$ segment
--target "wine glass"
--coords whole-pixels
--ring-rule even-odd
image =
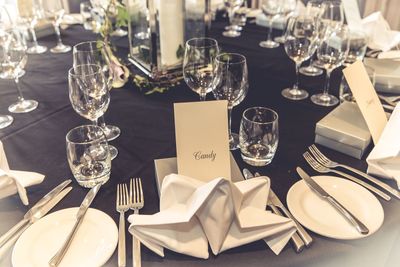
[[[297,5],[297,0],[283,0],[283,11],[281,15],[285,19],[285,23],[287,23],[289,18],[292,17]],[[274,40],[276,42],[283,44],[285,41],[285,34],[283,34],[283,35],[275,37]]]
[[[243,5],[244,1],[245,0],[224,0],[225,6],[227,7],[228,11],[229,20],[230,24],[227,29],[227,30],[223,32],[223,36],[230,37],[236,37],[240,36],[240,32],[238,30],[239,25],[234,25],[234,15],[235,11]]]
[[[114,73],[111,67],[110,62],[110,58],[107,50],[103,41],[88,41],[86,42],[79,43],[73,47],[73,66],[91,64],[96,64],[100,66],[105,78],[108,85],[109,91],[112,87],[112,83],[114,79]],[[106,125],[104,119],[104,115],[98,118],[99,125],[103,130],[109,142],[117,138],[121,133],[120,129],[116,126],[110,125]],[[112,159],[116,158],[118,151],[115,147],[110,145],[110,151]]]
[[[366,52],[367,46],[369,40],[367,34],[361,30],[350,30],[349,35],[349,51],[346,59],[344,65],[350,65],[356,61],[358,60],[362,61],[364,58]]]
[[[279,43],[276,42],[272,40],[272,27],[274,20],[280,16],[283,12],[283,2],[279,0],[262,0],[261,3],[261,8],[263,12],[267,17],[269,22],[269,27],[267,40],[260,42],[259,45],[264,48],[275,48],[279,46]]]
[[[93,124],[97,126],[97,119],[104,114],[108,107],[110,98],[107,82],[100,66],[93,64],[85,64],[81,65],[77,65],[71,68],[68,73],[69,89],[69,98],[73,108],[79,115],[93,122]]]
[[[231,132],[231,115],[233,107],[242,102],[246,95],[248,90],[248,73],[246,59],[243,55],[234,53],[224,53],[216,56],[216,65],[215,70],[214,85],[212,90],[215,98],[218,100],[228,100],[228,118],[229,142],[230,150],[234,150],[239,148],[239,135]]]
[[[19,14],[20,18],[27,22],[32,37],[33,45],[32,47],[28,48],[27,53],[30,54],[41,54],[47,51],[47,47],[38,44],[34,27],[37,23],[38,19],[41,19],[43,14],[40,4],[39,0],[18,0],[17,2]]]
[[[43,9],[46,16],[48,18],[52,21],[55,31],[57,38],[57,45],[49,50],[53,53],[65,53],[70,51],[71,50],[71,46],[66,45],[62,43],[62,41],[60,31],[60,24],[65,11],[62,4],[61,0],[42,0]]]
[[[200,95],[200,100],[205,101],[207,93],[211,92],[213,84],[214,73],[215,65],[215,59],[219,51],[218,44],[216,40],[211,38],[192,38],[186,42],[185,49],[183,67],[183,73],[184,79],[187,85],[195,92]]]
[[[344,13],[343,6],[340,0],[333,0],[329,1],[326,1],[321,4],[321,9],[320,18],[324,24],[327,24],[332,28],[340,27],[343,24],[344,20]]]
[[[328,94],[329,86],[330,76],[333,70],[343,64],[348,54],[349,46],[348,29],[346,25],[337,26],[337,25],[333,28],[327,27],[326,31],[326,35],[325,39],[321,42],[320,46],[317,51],[318,59],[321,65],[326,71],[327,74],[325,87],[322,93],[311,96],[311,101],[318,105],[325,106],[331,106],[335,105],[339,102],[338,98],[332,95]]]
[[[6,72],[11,73],[13,77],[15,82],[18,95],[18,100],[14,103],[9,106],[8,109],[11,113],[26,113],[34,110],[38,107],[38,102],[34,100],[25,100],[19,82],[19,73],[21,69],[25,66],[27,59],[26,52],[27,48],[24,36],[23,30],[17,27],[13,28],[8,30],[4,34],[3,39],[3,43],[0,49],[0,59],[2,71]]]
[[[311,57],[315,51],[316,48],[315,43],[317,40],[318,33],[315,18],[310,16],[301,16],[297,17],[294,17],[289,20],[287,29],[285,35],[285,41],[284,46],[286,54],[295,62],[296,72],[296,81],[292,88],[287,88],[282,91],[282,95],[286,98],[293,100],[299,100],[304,99],[308,97],[308,93],[304,90],[298,88],[299,80],[299,69],[302,63]]]
[[[307,2],[307,4],[305,14],[309,16],[311,16],[315,17],[318,21],[318,32],[324,34],[324,30],[322,26],[322,24],[320,20],[320,16],[322,12],[322,5],[321,7],[322,1],[320,0],[311,0]],[[319,68],[313,65],[314,59],[313,55],[312,55],[308,66],[301,67],[299,70],[300,73],[307,76],[318,76],[324,73],[323,72],[320,68]],[[318,48],[319,43],[323,36],[319,35],[319,40],[315,43]]]

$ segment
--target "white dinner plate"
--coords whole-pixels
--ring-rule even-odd
[[[12,254],[12,267],[39,267],[48,266],[48,262],[54,255],[62,245],[74,225],[76,218],[76,214],[79,208],[69,208],[49,214],[35,223],[24,232],[18,240],[14,247]],[[118,230],[114,221],[105,213],[96,209],[89,208],[72,242],[59,267],[95,267],[103,265],[112,255],[116,247],[118,240]]]
[[[304,181],[300,180],[291,187],[287,195],[287,204],[290,211],[295,218],[304,226],[314,232],[327,237],[338,239],[357,239],[365,237],[372,234],[378,230],[382,224],[384,219],[384,212],[382,206],[375,196],[362,186],[348,180],[336,177],[328,176],[314,176],[313,179],[326,191],[339,201],[345,207],[366,225],[370,231],[368,235],[362,235],[332,206],[325,200],[312,191]]]

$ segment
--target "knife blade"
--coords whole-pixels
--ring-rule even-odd
[[[94,199],[102,184],[98,184],[89,190],[89,191],[82,202],[78,211],[76,215],[76,220],[74,225],[72,229],[62,246],[57,252],[51,259],[49,262],[50,267],[51,266],[58,266],[61,261],[62,260],[72,241],[74,236],[79,228],[82,222],[87,210]]]
[[[34,223],[36,220],[41,218],[45,213],[43,213],[42,209],[45,205],[62,191],[71,181],[70,179],[63,182],[59,185],[49,192],[43,197],[30,209],[26,213],[21,221],[0,237],[0,248],[13,236],[29,223]]]
[[[369,233],[369,229],[356,217],[341,204],[332,196],[327,192],[316,182],[303,170],[299,167],[297,167],[296,170],[299,175],[304,181],[317,195],[326,200],[336,209],[355,227],[359,233],[365,235]]]
[[[291,238],[292,244],[296,253],[300,253],[304,248],[305,245],[303,241],[297,233],[296,231],[292,236]],[[284,216],[276,206],[271,202],[270,197],[268,197],[267,204],[272,210],[273,213],[280,216]],[[254,177],[254,175],[246,168],[244,168],[242,172],[246,180]],[[266,240],[263,241],[267,242]]]

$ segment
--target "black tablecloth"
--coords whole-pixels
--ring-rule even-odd
[[[26,99],[39,100],[39,109],[27,114],[13,114],[15,121],[11,126],[0,131],[0,137],[4,145],[11,168],[18,170],[36,171],[46,175],[45,181],[39,185],[28,188],[29,200],[34,203],[65,178],[73,178],[66,159],[65,136],[69,129],[87,122],[72,110],[68,97],[67,72],[72,64],[72,54],[52,54],[48,52],[41,55],[29,55],[25,74],[20,81]],[[211,36],[217,38],[223,51],[243,53],[248,59],[250,88],[245,100],[233,110],[233,130],[237,132],[241,115],[244,109],[251,106],[267,106],[277,111],[279,115],[280,139],[276,155],[270,166],[249,169],[270,177],[276,193],[285,203],[287,191],[299,178],[295,172],[295,166],[301,166],[314,175],[302,158],[302,154],[313,141],[316,122],[333,109],[316,106],[309,99],[302,101],[290,101],[283,98],[280,93],[283,88],[291,86],[295,78],[293,62],[287,58],[282,47],[274,49],[264,49],[258,46],[258,42],[266,37],[265,29],[254,25],[246,26],[241,37],[232,39],[221,36],[224,24],[213,24]],[[112,163],[111,179],[101,189],[92,206],[105,212],[117,222],[119,217],[115,209],[116,183],[128,182],[131,177],[142,177],[146,203],[141,212],[145,214],[154,214],[159,208],[154,169],[154,159],[175,156],[173,102],[197,101],[199,97],[183,83],[162,94],[145,95],[130,81],[123,89],[112,89],[110,106],[105,116],[107,123],[119,126],[122,132],[121,136],[111,143],[119,149],[119,155]],[[389,202],[381,201],[385,211],[385,221],[381,229],[370,237],[354,241],[333,240],[313,233],[315,244],[298,255],[288,245],[278,257],[260,241],[227,251],[217,256],[210,255],[210,260],[201,260],[167,251],[164,259],[143,247],[142,252],[143,266],[336,266],[398,266],[400,247],[399,224],[400,218],[399,201],[393,200]],[[0,201],[1,228],[3,233],[20,219],[27,208],[21,204],[17,195]],[[8,114],[7,106],[16,100],[16,90],[12,80],[0,80],[0,114]],[[93,40],[98,37],[79,26],[73,26],[63,32],[63,41],[71,46],[83,40]],[[79,206],[87,191],[75,183],[73,191],[53,210]],[[358,160],[328,149],[321,150],[335,160],[344,162],[354,167],[365,170],[365,161]],[[312,78],[300,76],[301,86],[309,91],[310,95],[322,89],[324,76]],[[50,47],[55,45],[55,35],[38,41]],[[127,238],[127,261],[131,264],[131,238]],[[241,160],[239,151],[235,151],[234,155],[240,167],[250,167]],[[116,251],[106,266],[116,266]],[[0,266],[12,266],[8,257],[0,261]],[[339,78],[337,72],[332,86],[337,88]]]

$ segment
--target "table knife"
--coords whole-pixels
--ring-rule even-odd
[[[294,249],[296,253],[300,253],[303,250],[305,245],[303,241],[297,233],[296,231],[292,236],[291,239]],[[270,197],[268,197],[267,205],[271,208],[273,213],[280,216],[284,216],[276,206],[271,202]],[[254,177],[254,175],[246,168],[244,168],[243,171],[242,170],[245,179],[249,179]]]
[[[0,237],[0,248],[11,238],[23,228],[30,223],[30,225],[45,215],[56,203],[46,212],[42,212],[47,209],[43,209],[46,205],[48,203],[58,195],[67,185],[71,183],[71,180],[66,180],[48,193],[41,199],[24,215],[23,219],[19,222],[6,233]]]
[[[76,216],[76,221],[70,233],[60,249],[58,251],[51,259],[48,264],[53,267],[54,266],[58,266],[61,261],[62,260],[72,241],[74,236],[79,228],[82,222],[87,210],[94,199],[101,186],[101,184],[97,184],[92,188],[90,190],[85,197],[81,204]]]
[[[326,200],[346,218],[357,230],[361,234],[365,235],[369,233],[369,229],[357,218],[341,204],[332,196],[328,193],[316,182],[303,170],[299,167],[297,167],[296,170],[299,175],[312,190],[313,191],[322,198]]]

